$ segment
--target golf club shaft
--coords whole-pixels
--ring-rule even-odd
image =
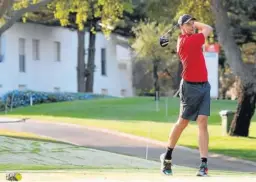
[[[174,30],[177,26],[178,25],[174,25],[173,27],[166,32],[163,36],[165,36]]]

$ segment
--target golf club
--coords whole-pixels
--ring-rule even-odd
[[[172,26],[172,28],[170,29],[160,37],[160,46],[162,47],[166,47],[167,46],[169,42],[169,37],[168,39],[167,35],[172,33],[175,29],[176,28],[178,27],[178,24],[174,24],[176,25]]]

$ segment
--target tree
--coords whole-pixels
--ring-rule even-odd
[[[159,47],[159,38],[167,29],[172,28],[169,26],[177,21],[175,19],[176,11],[180,4],[180,0],[160,0],[162,1],[154,0],[144,1],[143,7],[141,11],[145,12],[146,18],[143,20],[146,27],[146,24],[155,23],[155,27],[162,26],[163,30],[159,33],[155,32],[153,41],[151,37],[148,33],[146,29],[143,33],[143,31],[137,31],[135,28],[135,41],[133,45],[137,44],[141,47],[144,47],[143,51],[147,54],[141,53],[137,46],[135,49],[138,55],[138,61],[143,61],[147,60],[152,61],[158,56],[151,55],[154,53],[151,50],[154,44],[158,49],[153,48],[158,55],[164,55],[166,50],[171,50],[167,55],[167,60],[160,58],[161,61],[157,60],[153,61],[153,65],[151,69],[154,70],[148,70],[149,72],[153,71],[154,85],[155,91],[163,90],[163,87],[159,88],[161,82],[161,86],[164,86],[167,81],[172,90],[178,90],[181,77],[182,66],[180,62],[178,64],[178,59],[179,59],[176,55],[176,39],[178,35],[177,32],[171,35],[171,42],[167,48],[163,48]],[[140,37],[145,37],[144,42],[136,39],[140,39]],[[159,82],[159,76],[160,76],[163,81]],[[142,22],[140,26],[143,26],[143,22]]]
[[[114,28],[113,33],[129,38],[134,38],[135,36],[134,31],[133,33],[132,28],[138,24],[141,20],[145,20],[147,17],[147,10],[145,7],[145,3],[142,2],[144,1],[138,0],[132,0],[132,11],[130,10],[128,11],[125,9],[124,8],[123,17],[121,17],[119,22],[118,22],[116,27]]]
[[[180,0],[146,0],[144,4],[147,17],[153,22],[154,21],[160,22],[168,24],[172,24],[173,21],[175,21],[175,17],[177,9],[178,8],[180,4]]]
[[[28,12],[32,12],[36,11],[41,7],[46,5],[53,0],[23,0],[19,1],[15,0],[1,0],[0,3],[1,8],[0,13],[0,25],[1,23],[0,30],[0,35],[1,35],[7,30],[26,13]]]
[[[152,61],[152,65],[154,82],[155,93],[159,92],[160,90],[159,79],[159,69],[162,64],[166,65],[167,67],[174,63],[177,59],[177,58],[176,54],[171,54],[175,52],[175,44],[172,44],[166,48],[164,48],[160,47],[159,42],[159,37],[165,33],[169,27],[165,24],[158,24],[155,22],[140,22],[137,26],[133,28],[133,32],[135,33],[135,37],[133,42],[131,46],[135,51],[138,59],[137,58],[138,61],[143,60],[147,60]],[[170,40],[170,42],[174,42],[174,40]]]
[[[26,14],[26,18],[35,22],[41,22],[44,24],[60,26],[63,26],[77,31],[78,41],[77,64],[77,78],[78,92],[93,92],[94,73],[95,67],[95,52],[96,32],[102,31],[107,38],[113,30],[108,27],[112,27],[115,28],[123,16],[124,11],[128,12],[132,11],[130,3],[130,0],[70,0],[68,1],[56,0],[49,4],[48,3],[47,9],[41,10],[36,13]],[[87,64],[85,64],[85,32],[89,31],[89,42],[88,57]],[[42,21],[45,15],[46,13],[49,17],[48,21]]]
[[[4,17],[3,16],[6,12],[9,8],[10,10],[10,4],[8,3],[12,3],[10,1],[6,0],[1,0],[0,3],[0,17]]]
[[[231,67],[232,71],[240,78],[241,84],[241,93],[239,94],[237,110],[234,118],[231,125],[230,136],[248,136],[249,134],[250,123],[251,119],[254,114],[255,110],[256,98],[256,82],[255,78],[256,74],[256,68],[246,65],[242,60],[242,56],[241,51],[239,47],[235,41],[234,36],[232,36],[233,32],[230,31],[230,22],[229,18],[227,14],[227,8],[229,4],[225,4],[219,0],[213,0],[211,5],[213,12],[215,20],[215,24],[218,36],[219,41],[223,48],[228,62]],[[243,3],[248,3],[246,7],[252,8],[256,8],[256,3],[251,1],[246,1]]]
[[[78,31],[79,49],[78,56],[80,56],[78,59],[78,87],[81,92],[85,86],[86,92],[93,92],[94,73],[95,63],[95,46],[97,25],[100,21],[102,31],[108,38],[112,30],[108,27],[115,27],[121,16],[123,16],[123,12],[125,8],[129,7],[129,0],[71,0],[67,2],[58,0],[58,1],[53,3],[51,6],[55,7],[55,17],[60,20],[61,26],[68,26],[70,23],[70,13],[75,14],[75,21],[78,26]],[[85,26],[86,22],[88,27],[89,33],[89,42],[88,59],[86,69],[84,63],[84,54],[85,50],[80,46],[84,46],[84,38]],[[84,77],[82,76],[86,76],[86,82],[84,87]]]

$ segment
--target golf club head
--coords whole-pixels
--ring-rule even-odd
[[[168,34],[172,34],[175,29],[179,26],[178,24],[174,23],[171,29],[168,30],[164,35],[160,37],[160,46],[162,47],[166,47],[169,43],[169,38],[166,37],[169,37]]]
[[[169,39],[163,36],[161,37],[160,38],[160,46],[162,47],[166,47],[169,43]]]

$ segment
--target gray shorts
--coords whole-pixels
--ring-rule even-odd
[[[209,83],[210,82],[200,83],[192,83],[181,80],[180,87],[180,101],[181,99],[180,106],[180,116],[184,119],[195,121],[197,120],[198,115],[203,115],[210,116],[210,101],[211,103],[210,92],[211,87]]]

